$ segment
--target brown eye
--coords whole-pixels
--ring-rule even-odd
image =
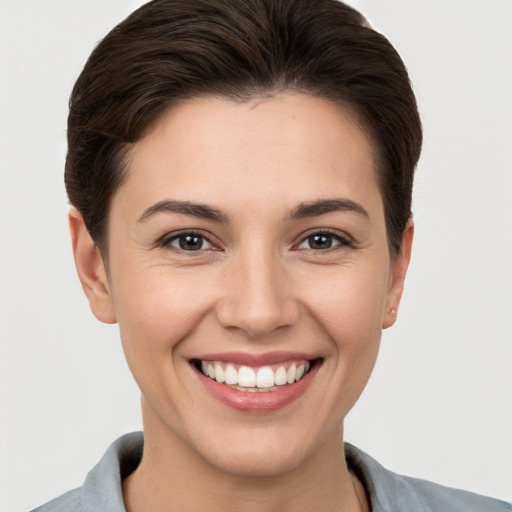
[[[350,241],[340,235],[327,232],[319,232],[311,235],[304,239],[297,247],[299,249],[308,249],[318,251],[327,250],[333,248],[337,246],[345,246],[350,245]]]
[[[198,234],[192,233],[181,233],[181,234],[174,236],[167,241],[166,245],[185,251],[197,251],[210,249],[214,246],[203,236]]]
[[[313,249],[318,250],[331,248],[333,245],[333,237],[329,235],[321,234],[310,236],[307,240],[310,248]]]

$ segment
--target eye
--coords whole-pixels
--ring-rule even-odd
[[[327,231],[323,232],[317,232],[310,235],[298,244],[297,249],[308,249],[318,251],[327,250],[339,246],[351,246],[351,241],[339,234],[335,234]]]
[[[215,247],[204,235],[192,232],[183,232],[172,236],[165,241],[163,245],[184,251],[191,252],[211,249]]]

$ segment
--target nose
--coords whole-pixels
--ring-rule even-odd
[[[223,284],[223,294],[217,308],[217,319],[225,328],[243,331],[249,338],[259,338],[271,335],[276,331],[296,324],[299,318],[300,311],[299,304],[294,294],[293,281],[288,270],[283,262],[269,251],[266,255],[260,251],[250,254],[240,255],[226,271],[225,280]]]

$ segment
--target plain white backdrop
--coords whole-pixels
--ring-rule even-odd
[[[384,334],[380,359],[367,389],[346,421],[346,440],[362,448],[392,470],[512,501],[512,296],[512,94],[512,0],[352,0],[374,26],[391,40],[410,69],[424,123],[425,146],[418,170],[414,205],[416,233],[412,264],[397,325]],[[94,44],[143,1],[131,0],[0,0],[0,511],[23,512],[81,484],[88,470],[98,461],[109,444],[121,434],[141,428],[138,391],[125,364],[116,327],[99,324],[92,316],[75,274],[67,228],[67,204],[63,183],[67,100],[73,84]]]

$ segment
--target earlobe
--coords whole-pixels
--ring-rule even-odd
[[[69,213],[69,222],[73,251],[77,272],[83,289],[88,299],[91,310],[97,319],[105,323],[113,323],[117,322],[104,263],[99,249],[90,236],[80,213],[73,207]]]
[[[398,308],[400,303],[404,287],[404,284],[411,256],[412,246],[414,231],[414,224],[411,218],[407,224],[402,237],[402,242],[399,254],[396,259],[392,264],[390,280],[387,299],[383,319],[383,329],[390,327],[396,322]]]

